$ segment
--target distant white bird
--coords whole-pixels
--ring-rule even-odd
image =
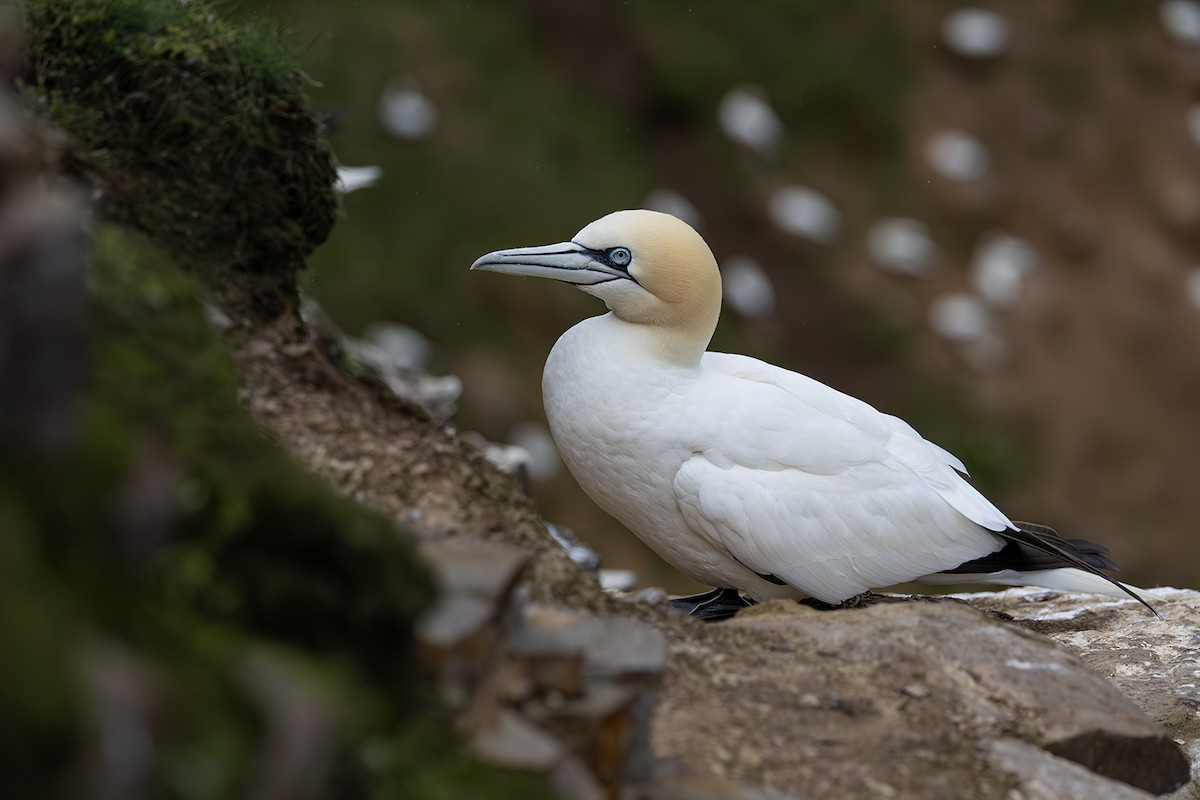
[[[910,581],[1032,584],[1073,591],[1137,594],[1097,571],[1114,566],[1098,544],[1061,538],[1048,528],[1011,521],[959,475],[966,470],[956,457],[922,438],[909,424],[809,378],[745,356],[704,352],[718,323],[722,283],[711,250],[693,229],[671,215],[637,209],[613,213],[583,228],[570,242],[492,252],[475,261],[471,269],[559,279],[604,300],[611,312],[576,324],[557,341],[544,367],[543,394],[549,425],[570,471],[591,497],[682,573],[717,589],[677,604],[702,617],[726,616],[751,599],[807,596],[836,604],[872,588]]]
[[[1193,0],[1165,0],[1160,5],[1160,15],[1162,23],[1167,30],[1178,42],[1192,46],[1200,45],[1200,5]]]
[[[718,107],[718,117],[721,128],[730,139],[743,146],[765,155],[771,154],[776,148],[783,134],[783,126],[778,116],[765,97],[765,92],[757,87],[749,86],[740,86],[729,91],[721,100]]]
[[[993,58],[1004,53],[1009,43],[1009,33],[1008,26],[1003,17],[992,11],[980,8],[961,8],[950,13],[943,21],[941,28],[942,37],[948,46],[957,54],[964,57],[982,59]]]
[[[927,161],[940,176],[956,181],[965,182],[977,180],[986,174],[990,165],[990,158],[987,148],[977,137],[959,130],[947,129],[935,133],[926,144],[925,153]]]
[[[879,219],[868,231],[867,248],[872,259],[881,267],[891,273],[909,276],[919,276],[927,274],[931,268],[936,249],[927,226],[919,220],[900,217]]]
[[[775,307],[776,295],[773,282],[758,262],[747,256],[735,255],[726,259],[721,267],[723,297],[726,303],[743,317],[754,319],[765,317],[771,314]]]
[[[777,226],[785,232],[824,245],[831,245],[839,234],[843,218],[836,207],[827,197],[813,189],[803,186],[786,186],[773,193],[768,202],[768,213]]]
[[[438,123],[438,111],[430,98],[422,92],[419,83],[411,76],[395,76],[386,84],[380,97],[377,111],[379,120],[385,129],[392,135],[405,140],[418,140],[426,138],[434,131]]]

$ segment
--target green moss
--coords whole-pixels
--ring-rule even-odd
[[[75,140],[63,165],[70,175],[104,188],[103,207],[109,216],[151,234],[198,271],[235,317],[270,320],[295,303],[295,276],[305,256],[326,238],[337,215],[333,161],[303,91],[302,76],[281,33],[261,23],[228,24],[203,0],[27,0],[26,10],[29,44],[18,80],[27,103],[66,129]]]
[[[340,497],[264,439],[236,401],[236,372],[222,345],[208,331],[186,275],[157,254],[116,231],[100,231],[95,268],[99,323],[111,334],[97,345],[94,362],[89,442],[125,442],[127,451],[118,455],[110,448],[90,461],[93,465],[117,461],[134,470],[146,458],[162,459],[174,474],[177,539],[144,555],[168,610],[177,605],[214,620],[235,624],[294,647],[352,659],[357,669],[393,673],[397,664],[408,663],[411,625],[433,588],[407,540],[397,535],[391,522]],[[105,429],[116,425],[124,429],[119,436]],[[407,694],[394,686],[393,699]]]
[[[46,579],[33,551],[30,520],[12,498],[0,493],[0,579],[0,643],[5,657],[0,658],[0,757],[0,769],[10,787],[31,786],[44,779],[44,765],[64,761],[78,745],[82,727],[77,712],[78,694],[68,657],[60,642],[64,627],[63,594]]]

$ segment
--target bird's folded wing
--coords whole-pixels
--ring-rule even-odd
[[[796,468],[761,470],[738,464],[719,466],[702,453],[684,461],[673,482],[677,503],[690,528],[758,574],[774,576],[825,602],[839,602],[873,587],[882,587],[952,567],[998,548],[997,538],[963,517],[927,486],[909,481],[901,468],[878,462],[857,466],[838,474],[811,473]]]
[[[866,442],[887,452],[882,458],[904,464],[949,504],[969,519],[992,531],[1015,529],[1011,520],[957,473],[966,474],[966,468],[957,457],[923,437],[903,419],[881,412],[863,401],[840,392],[809,377],[748,357],[728,354],[710,353],[705,355],[705,367],[740,382],[739,390],[760,397],[759,387],[771,387],[785,393],[791,402],[771,404],[781,409],[774,417],[773,426],[789,430],[789,424],[821,428],[838,439],[831,442],[828,437],[812,444],[829,449],[821,452],[850,453]],[[803,453],[804,445],[798,445],[787,464],[802,469],[813,469]]]
[[[955,471],[963,465],[943,450],[921,438],[909,425],[817,382],[753,360],[730,356],[705,366],[722,368],[736,383],[714,383],[713,392],[737,395],[719,430],[692,444],[693,457],[684,461],[673,482],[677,502],[690,527],[757,573],[775,576],[819,599],[834,603],[870,588],[904,581],[949,568],[999,548],[1002,541],[984,529],[1003,530],[1012,523]]]

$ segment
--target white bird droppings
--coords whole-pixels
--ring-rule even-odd
[[[602,590],[608,592],[628,592],[636,587],[636,575],[632,570],[624,569],[599,569],[597,576]]]
[[[813,189],[802,186],[786,186],[776,191],[769,200],[768,211],[775,224],[785,232],[821,244],[830,245],[841,231],[842,215],[829,199]]]
[[[938,334],[951,341],[959,343],[968,343],[983,340],[990,332],[990,316],[988,310],[975,296],[965,293],[956,293],[942,296],[934,301],[930,308],[929,315],[930,325]]]
[[[755,86],[739,86],[727,92],[720,102],[718,108],[718,118],[722,131],[735,143],[762,154],[768,154],[773,151],[781,139],[783,127],[777,115],[767,100],[763,91]]]
[[[643,207],[652,210],[672,215],[685,222],[698,231],[703,229],[704,220],[700,212],[688,199],[678,192],[670,189],[659,189],[653,191],[646,196],[643,202]]]
[[[990,158],[986,147],[978,138],[963,131],[951,129],[936,132],[927,142],[925,152],[928,163],[940,176],[957,181],[972,181],[984,177],[990,166]]]
[[[948,47],[958,55],[970,58],[992,58],[1000,55],[1007,50],[1009,42],[1009,30],[1007,22],[997,13],[982,8],[970,7],[956,10],[945,17],[941,26],[941,35]]]
[[[774,310],[776,294],[772,282],[757,261],[746,256],[731,256],[720,265],[723,287],[723,297],[726,303],[739,314],[748,318],[759,318],[767,316]]]
[[[970,269],[970,279],[973,287],[986,304],[995,308],[1009,308],[1018,300],[1024,279],[1037,267],[1038,253],[1029,242],[1019,238],[1003,234],[987,237],[977,250]]]
[[[1192,0],[1166,0],[1160,4],[1160,19],[1167,32],[1178,41],[1184,44],[1195,46],[1200,44],[1200,5]]]
[[[868,233],[867,242],[868,253],[874,262],[886,271],[898,274],[915,276],[927,274],[930,270],[935,252],[935,247],[926,225],[914,218],[883,218],[873,224]]]
[[[437,126],[438,116],[437,110],[432,101],[420,90],[419,85],[413,78],[406,76],[397,76],[389,80],[382,93],[378,108],[379,119],[384,128],[392,135],[402,139],[415,140],[423,139],[430,135]]]
[[[1005,666],[1020,670],[1042,670],[1054,672],[1064,672],[1068,671],[1064,665],[1051,662],[1030,662],[1019,659],[1010,659],[1005,662]]]

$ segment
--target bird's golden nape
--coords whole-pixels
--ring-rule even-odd
[[[626,247],[632,256],[628,269],[631,277],[644,292],[610,291],[627,287],[611,287],[607,290],[589,292],[603,298],[616,316],[628,322],[696,330],[707,342],[715,328],[721,304],[721,281],[715,258],[705,241],[691,226],[670,214],[646,210],[626,210],[612,213],[584,227],[573,240],[590,248],[603,249],[618,246]]]

